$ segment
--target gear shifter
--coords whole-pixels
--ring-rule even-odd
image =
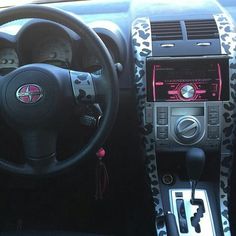
[[[205,163],[205,153],[202,149],[198,148],[192,148],[188,150],[186,154],[186,165],[189,178],[190,178],[192,191],[191,194],[191,202],[193,203],[195,199],[195,190],[199,179],[200,179]]]
[[[191,189],[180,188],[172,189],[170,190],[171,202],[171,210],[176,217],[177,225],[180,235],[215,235],[214,220],[213,222],[210,206],[208,203],[208,199],[207,190],[203,189],[196,189],[197,185],[203,171],[205,163],[205,154],[203,150],[199,148],[189,148],[186,154],[186,166],[189,178],[191,182]],[[172,225],[172,220],[171,223],[167,222]],[[196,193],[196,199],[195,196],[195,191]],[[175,231],[172,232],[175,233]]]

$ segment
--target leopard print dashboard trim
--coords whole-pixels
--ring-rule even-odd
[[[221,216],[223,228],[224,236],[231,236],[230,229],[229,218],[228,205],[229,183],[231,169],[233,158],[233,154],[234,144],[236,132],[236,94],[236,31],[234,26],[229,17],[225,13],[214,16],[215,20],[217,24],[220,38],[221,48],[221,54],[228,54],[229,58],[229,68],[230,90],[230,98],[228,102],[224,102],[223,109],[223,120],[224,122],[223,127],[224,127],[222,135],[221,154],[220,177],[220,198]]]
[[[152,54],[152,49],[151,28],[149,18],[138,18],[133,22],[132,27],[132,41],[134,57],[135,80],[137,99],[137,106],[140,125],[142,136],[142,141],[144,146],[146,165],[146,167],[150,182],[154,205],[155,207],[156,218],[158,219],[162,218],[163,214],[163,209],[160,190],[157,168],[155,146],[155,137],[153,124],[152,120],[153,108],[153,104],[146,101],[146,95],[146,57],[151,56]],[[163,221],[157,221],[160,222],[156,224],[157,235],[162,236],[166,235],[166,227]]]

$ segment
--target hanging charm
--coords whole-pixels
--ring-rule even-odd
[[[95,199],[98,200],[103,200],[103,197],[106,190],[109,184],[109,178],[106,166],[103,160],[103,159],[105,156],[105,150],[102,148],[100,148],[96,154],[97,158],[96,173],[96,188]]]

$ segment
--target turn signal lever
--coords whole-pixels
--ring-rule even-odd
[[[204,168],[205,162],[205,153],[202,149],[198,148],[192,148],[188,150],[186,154],[186,164],[188,175],[190,179],[192,191],[191,194],[191,202],[194,202],[195,198],[195,192],[197,184],[200,178]]]

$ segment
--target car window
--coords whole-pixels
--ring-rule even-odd
[[[21,5],[21,4],[38,3],[45,3],[62,2],[68,2],[68,0],[6,0],[2,0],[0,3],[0,7],[2,8],[10,6]],[[80,0],[69,0],[70,1],[82,1]],[[87,0],[82,0],[85,1]]]

